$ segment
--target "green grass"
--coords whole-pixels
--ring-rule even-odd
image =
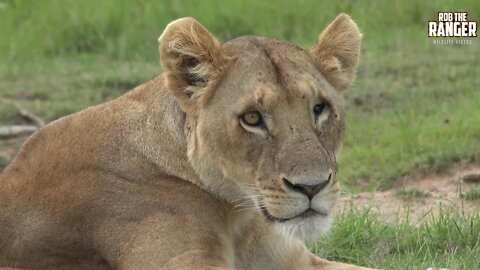
[[[403,222],[392,224],[383,223],[374,218],[368,211],[362,212],[346,210],[337,220],[332,232],[311,246],[311,250],[320,256],[332,260],[337,260],[377,268],[393,270],[411,270],[426,269],[430,267],[438,267],[458,270],[463,269],[480,269],[480,220],[479,216],[469,217],[463,216],[454,211],[443,212],[431,222],[414,225]]]
[[[469,190],[461,195],[465,200],[476,201],[480,200],[480,189],[478,188],[470,188]]]
[[[348,112],[347,139],[340,167],[346,182],[354,186],[370,185],[376,181],[380,187],[390,187],[398,176],[413,170],[445,170],[449,164],[463,162],[470,160],[478,160],[480,151],[480,111],[477,105],[480,101],[480,94],[477,90],[480,85],[480,70],[479,59],[476,55],[480,55],[480,45],[463,48],[453,47],[433,47],[426,45],[405,44],[400,50],[392,52],[366,52],[357,83],[348,94],[350,108]]]
[[[60,58],[56,58],[36,62],[32,60],[28,70],[17,75],[7,77],[0,81],[0,97],[16,102],[17,104],[50,121],[83,109],[89,106],[117,97],[137,85],[152,78],[161,71],[158,63],[147,63],[139,61],[119,61],[96,55],[74,55]],[[16,114],[15,110],[8,106],[0,106],[0,124],[10,124],[22,121]]]
[[[340,12],[347,12],[353,16],[368,36],[375,37],[373,42],[366,41],[370,45],[389,47],[403,41],[404,34],[411,32],[426,31],[426,22],[434,18],[439,10],[480,10],[478,1],[466,1],[462,3],[452,0],[435,3],[426,1],[410,4],[406,4],[401,1],[369,1],[361,3],[345,0],[320,3],[315,0],[289,1],[235,1],[209,0],[205,1],[181,0],[157,1],[133,1],[121,0],[85,1],[65,0],[60,3],[54,0],[33,1],[21,0],[2,0],[1,19],[2,35],[10,38],[0,39],[0,50],[10,63],[40,55],[55,56],[76,53],[101,53],[114,58],[128,59],[135,57],[151,60],[157,57],[155,46],[157,38],[167,23],[176,18],[186,16],[195,16],[222,39],[229,39],[240,35],[255,34],[287,39],[305,45],[314,43],[320,29],[329,22]]]

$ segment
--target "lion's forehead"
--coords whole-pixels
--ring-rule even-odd
[[[247,93],[260,103],[269,101],[276,102],[283,99],[288,101],[297,98],[308,99],[314,97],[328,97],[333,98],[331,92],[335,92],[321,74],[312,63],[309,54],[302,49],[292,44],[285,42],[266,38],[256,37],[243,37],[230,42],[230,46],[227,46],[227,50],[232,58],[235,59],[231,72],[236,73],[235,79],[241,79]]]

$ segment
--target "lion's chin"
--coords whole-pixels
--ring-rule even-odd
[[[285,236],[291,238],[295,238],[299,239],[303,241],[311,241],[318,240],[318,238],[330,230],[333,222],[333,214],[325,215],[318,215],[311,215],[292,219],[282,222],[276,222],[275,227]]]
[[[309,208],[299,214],[287,218],[279,217],[271,214],[267,209],[267,208],[259,203],[257,206],[264,218],[273,224],[281,234],[288,238],[295,238],[304,241],[309,241],[316,240],[331,229],[334,217],[334,213],[331,211],[327,211],[328,207],[319,208],[321,211],[311,208]]]

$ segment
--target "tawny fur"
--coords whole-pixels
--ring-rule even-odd
[[[336,161],[343,137],[345,111],[341,92],[353,82],[360,52],[360,34],[354,22],[342,13],[321,35],[318,44],[309,52],[282,41],[256,37],[243,37],[222,44],[204,27],[190,17],[171,22],[159,39],[161,58],[165,73],[112,101],[54,121],[36,132],[24,145],[16,157],[0,176],[0,267],[14,267],[27,269],[361,269],[365,268],[322,260],[308,251],[301,240],[323,233],[329,227],[338,190]],[[328,185],[310,200],[303,194],[287,187],[284,178],[294,185],[313,185],[328,178]],[[251,127],[241,121],[242,113],[259,111],[264,119],[264,127]],[[312,114],[312,107],[319,103],[327,105],[319,117]],[[313,209],[308,216],[301,214],[309,207]]]

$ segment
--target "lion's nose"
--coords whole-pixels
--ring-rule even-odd
[[[291,183],[288,179],[284,178],[283,179],[284,184],[290,189],[294,191],[299,192],[305,195],[311,200],[312,200],[314,196],[327,186],[331,180],[332,175],[331,172],[327,180],[324,180],[317,184],[312,185],[300,184],[295,184]]]

